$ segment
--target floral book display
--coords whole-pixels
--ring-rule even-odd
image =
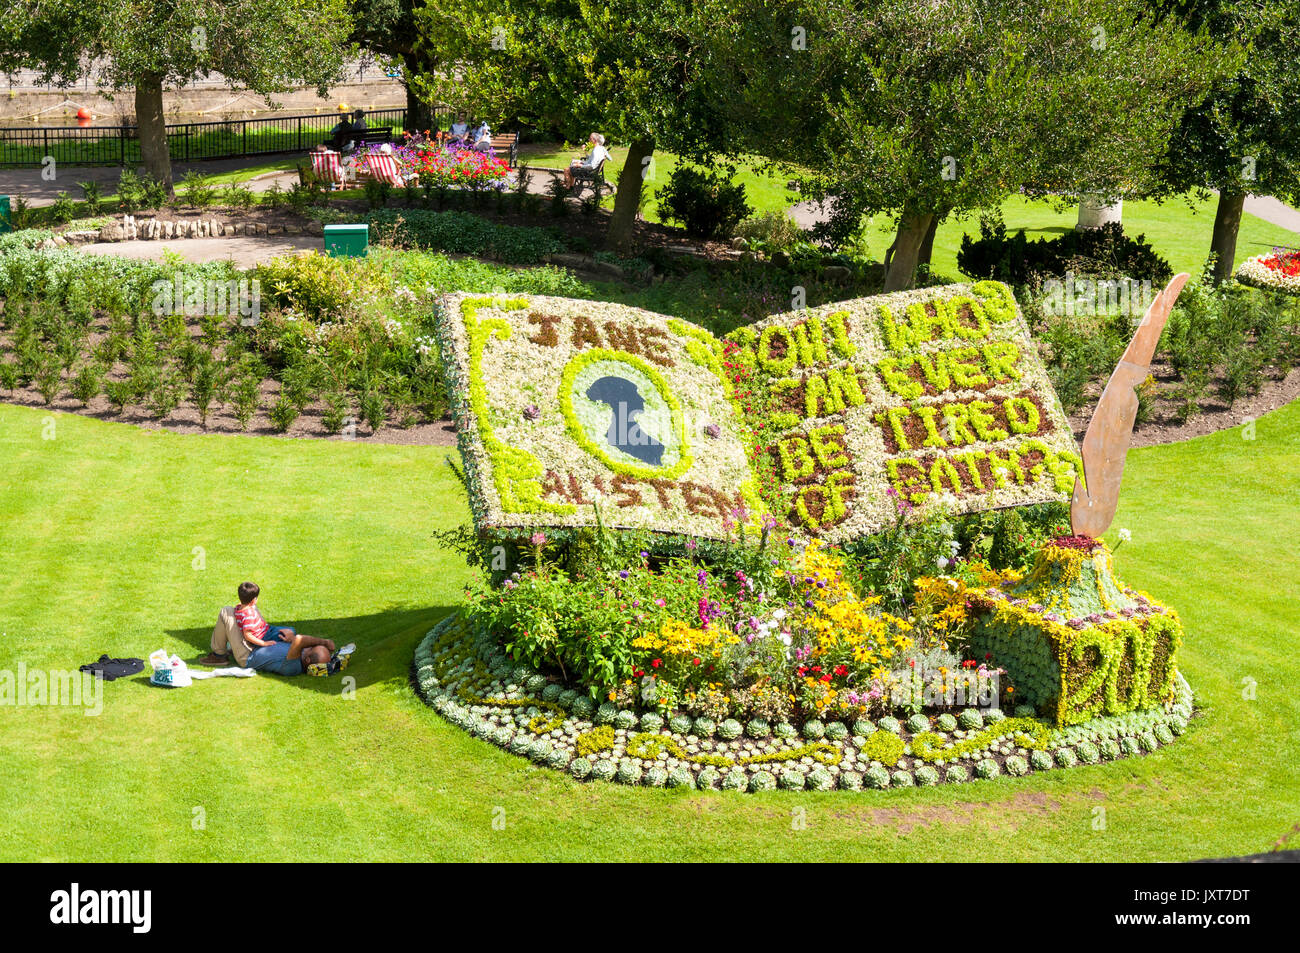
[[[1181,284],[1165,290],[1107,386],[1081,455],[1009,287],[987,281],[859,299],[783,314],[719,338],[689,322],[611,303],[537,296],[454,294],[439,301],[437,325],[473,522],[454,538],[478,573],[459,612],[442,620],[417,647],[412,673],[419,695],[444,717],[475,736],[578,779],[705,790],[849,790],[953,783],[1091,764],[1150,753],[1185,731],[1193,714],[1192,692],[1176,668],[1183,627],[1173,609],[1116,579],[1111,550],[1097,537],[1110,523],[1132,422],[1126,374],[1143,371]],[[892,585],[876,541],[909,534],[907,546],[939,545],[944,555]],[[1076,532],[1047,531],[1016,560],[1007,556],[1016,512],[1067,512]],[[993,548],[978,542],[987,526],[997,526]]]
[[[693,324],[620,305],[556,298],[451,296],[440,332],[450,355],[460,443],[479,527],[593,525],[599,508],[607,525],[719,536],[731,510],[772,511],[806,534],[837,542],[878,531],[892,520],[895,495],[919,504],[928,494],[951,494],[960,512],[1067,499],[1082,468],[1069,426],[1008,287],[990,281],[851,301],[781,316],[736,331],[724,342]]]

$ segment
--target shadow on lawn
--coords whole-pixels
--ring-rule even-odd
[[[358,647],[346,674],[355,678],[357,689],[370,684],[400,679],[404,683],[415,647],[433,625],[456,608],[448,606],[399,606],[373,614],[342,618],[275,620],[275,624],[288,626],[306,635],[331,639],[340,647],[352,641]],[[169,635],[192,646],[196,653],[185,661],[197,669],[204,669],[195,661],[209,652],[212,626],[167,630]],[[299,676],[284,679],[301,687],[331,694],[338,692],[338,676],[321,678]]]

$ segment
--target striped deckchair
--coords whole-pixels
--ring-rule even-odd
[[[327,149],[320,149],[311,153],[313,171],[320,181],[328,182],[335,188],[341,188],[343,183],[343,172],[338,153]]]
[[[403,177],[399,171],[396,157],[391,154],[383,153],[370,153],[365,156],[368,172],[378,181],[399,188],[405,184]]]

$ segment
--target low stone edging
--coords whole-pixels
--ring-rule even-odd
[[[224,222],[215,218],[179,219],[150,218],[139,220],[127,214],[122,221],[109,223],[100,228],[66,232],[44,240],[36,247],[47,248],[98,243],[111,243],[140,240],[169,240],[199,238],[229,237],[319,236],[323,235],[323,225],[316,221],[310,221],[303,225],[256,222]]]

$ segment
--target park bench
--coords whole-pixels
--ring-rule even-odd
[[[494,134],[491,138],[492,156],[507,158],[509,167],[513,168],[517,165],[518,149],[518,132]]]
[[[338,151],[348,141],[354,142],[358,148],[372,144],[380,144],[392,141],[392,126],[370,128],[360,131],[346,130],[333,135],[325,144]]]
[[[580,196],[585,188],[590,188],[598,199],[605,189],[614,191],[604,177],[603,170],[606,160],[602,160],[598,165],[591,169],[580,167],[574,168],[573,173],[575,185],[575,196]]]

